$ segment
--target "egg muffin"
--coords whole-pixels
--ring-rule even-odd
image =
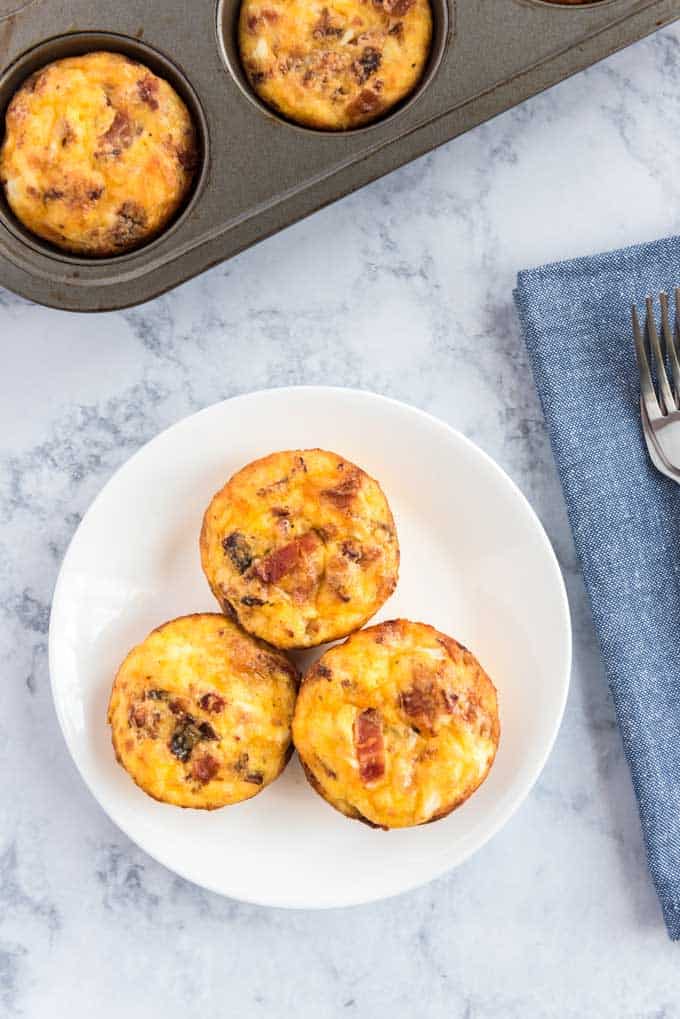
[[[293,740],[311,785],[328,803],[347,816],[384,829],[414,826],[441,819],[469,798],[485,779],[496,755],[500,734],[496,689],[476,658],[456,641],[428,625],[398,619],[367,628],[327,651],[305,676],[298,697],[293,724]]]
[[[56,61],[29,77],[14,96],[7,110],[5,135],[0,154],[0,176],[10,208],[27,229],[67,252],[88,256],[108,256],[123,253],[153,238],[168,224],[188,195],[197,164],[197,139],[189,110],[171,86],[143,65],[115,52],[95,52]]]
[[[297,672],[286,656],[246,634],[220,614],[196,614],[175,619],[154,630],[128,654],[116,675],[107,712],[116,757],[136,783],[154,799],[183,807],[214,809],[252,798],[280,775],[291,754],[291,723],[298,682]]]
[[[362,126],[380,117],[411,93],[422,76],[428,59],[432,34],[432,15],[429,0],[248,0],[242,0],[239,22],[239,43],[242,65],[253,89],[265,103],[289,119],[313,128],[340,130]]]
[[[392,513],[378,483],[354,464],[332,452],[315,449],[273,453],[244,467],[215,495],[205,513],[200,541],[203,568],[212,590],[224,610],[250,632],[280,648],[311,647],[346,635],[367,622],[394,590],[398,577],[399,547]]]

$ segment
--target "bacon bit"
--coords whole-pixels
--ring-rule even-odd
[[[310,554],[316,546],[318,538],[312,531],[307,534],[272,552],[253,567],[252,574],[266,584],[275,584],[284,576],[291,573],[300,565],[300,561]]]
[[[332,679],[332,673],[331,669],[321,663],[316,666],[316,671],[317,675],[322,677],[326,679]]]
[[[346,111],[349,117],[354,120],[362,119],[374,115],[379,111],[381,106],[379,98],[375,92],[369,89],[363,89],[347,107]]]
[[[159,85],[158,79],[149,75],[137,81],[137,89],[140,100],[147,105],[154,111],[159,108],[159,103],[157,98],[157,94]]]
[[[121,205],[117,212],[117,224],[111,231],[111,237],[115,247],[127,247],[139,241],[143,236],[147,221],[147,215],[145,210],[139,203],[129,200]]]
[[[276,583],[285,575],[291,572],[298,563],[299,555],[299,544],[297,539],[292,542],[271,553],[255,566],[253,572],[263,583],[268,584]]]
[[[404,713],[418,724],[418,728],[422,728],[432,731],[438,712],[438,689],[432,680],[428,681],[416,679],[414,685],[406,691],[400,692],[399,699],[400,706]]]
[[[96,156],[107,158],[119,156],[124,148],[128,148],[132,143],[137,132],[128,114],[120,110],[116,110],[114,119],[107,131],[99,137],[100,146]]]
[[[361,481],[358,473],[354,473],[348,477],[339,485],[330,489],[322,490],[321,496],[333,503],[338,509],[347,510],[350,506],[361,486]]]
[[[261,14],[264,19],[271,24],[277,22],[279,18],[279,15],[277,11],[267,8],[262,10]]]
[[[219,769],[219,763],[211,754],[206,754],[194,759],[192,766],[192,777],[201,784],[205,784],[210,781],[216,776]]]
[[[402,17],[415,5],[415,0],[373,0],[375,6],[380,7],[390,16],[397,17]]]
[[[211,691],[205,694],[200,698],[199,703],[200,707],[204,710],[211,713],[217,713],[223,711],[225,704],[225,700],[219,695]]]
[[[144,706],[140,704],[133,704],[130,709],[128,717],[129,724],[134,726],[140,729],[145,727],[147,720],[147,715]]]
[[[401,692],[399,696],[399,703],[402,711],[416,723],[419,728],[433,733],[437,719],[439,713],[453,714],[459,697],[442,687],[439,682],[437,676],[426,670],[415,670],[413,684],[410,688]]]
[[[360,777],[364,783],[371,783],[382,777],[385,771],[384,742],[382,728],[382,716],[378,710],[371,708],[359,713],[355,719],[354,728],[354,740],[359,767]]]

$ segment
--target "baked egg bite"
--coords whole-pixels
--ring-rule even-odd
[[[392,514],[380,486],[360,468],[335,453],[316,449],[276,452],[244,467],[215,495],[205,513],[200,540],[202,565],[212,590],[224,612],[237,620],[245,629],[279,648],[308,648],[344,636],[363,625],[382,605],[397,585],[399,548]]]
[[[453,639],[425,624],[396,620],[367,628],[327,651],[305,676],[298,697],[293,724],[293,739],[310,784],[328,803],[347,816],[387,829],[419,825],[443,818],[470,797],[486,778],[496,753],[500,734],[496,689],[475,657]]]
[[[303,125],[321,129],[340,130],[361,126],[383,115],[412,92],[422,76],[431,50],[432,16],[429,0],[243,0],[239,20],[239,46],[242,65],[253,89],[264,102],[284,116]]]
[[[298,681],[297,671],[285,655],[246,634],[220,614],[194,614],[162,624],[130,651],[115,677],[107,715],[117,760],[146,793],[157,800],[183,807],[214,809],[252,798],[280,775],[291,755],[291,723]]]
[[[115,52],[95,52],[55,61],[29,77],[14,95],[6,114],[5,134],[0,155],[0,177],[10,209],[27,229],[65,251],[86,256],[108,256],[123,253],[151,239],[166,226],[183,203],[189,191],[197,163],[196,133],[188,109],[172,87],[143,65]]]

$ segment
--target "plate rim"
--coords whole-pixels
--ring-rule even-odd
[[[347,909],[391,899],[429,884],[459,867],[485,846],[510,820],[526,801],[542,772],[553,749],[563,721],[571,680],[573,657],[573,630],[569,603],[564,576],[551,541],[538,514],[513,478],[484,449],[458,429],[430,412],[398,399],[356,387],[304,384],[267,387],[226,397],[178,419],[152,436],[116,468],[91,501],[71,538],[63,555],[52,595],[48,639],[48,664],[52,699],[62,736],[73,764],[81,780],[100,808],[113,824],[135,845],[161,866],[185,880],[214,894],[252,905],[274,909],[298,910]],[[560,700],[552,724],[552,730],[540,756],[515,795],[508,800],[481,838],[427,877],[399,883],[399,887],[375,896],[363,895],[348,900],[301,903],[283,898],[275,903],[254,895],[232,892],[186,872],[182,865],[168,862],[164,854],[148,848],[144,834],[134,835],[117,818],[113,817],[82,770],[70,739],[55,680],[58,637],[56,624],[60,597],[73,547],[83,526],[122,471],[151,446],[187,422],[227,404],[263,399],[275,393],[280,397],[293,396],[302,392],[313,392],[329,396],[350,396],[385,405],[419,418],[460,442],[481,458],[498,478],[507,485],[531,520],[555,581],[555,591],[558,595],[565,650],[563,668],[554,671],[560,680]]]

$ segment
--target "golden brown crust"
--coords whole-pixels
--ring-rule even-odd
[[[212,590],[225,612],[237,619],[246,630],[280,648],[311,647],[346,635],[364,624],[381,606],[396,587],[400,552],[392,514],[378,483],[357,466],[334,453],[317,449],[277,452],[245,466],[216,494],[205,512],[200,541],[202,566]]]
[[[28,229],[66,251],[91,256],[115,255],[129,250],[157,235],[175,214],[189,192],[197,161],[196,135],[188,109],[170,85],[143,66],[118,53],[96,52],[53,62],[29,78],[15,94],[7,110],[5,136],[0,156],[0,176],[11,210]]]
[[[243,65],[253,89],[270,106],[292,120],[311,127],[339,130],[360,126],[378,118],[411,93],[422,76],[431,47],[432,17],[429,0],[270,0],[242,0],[239,24],[239,46]]]
[[[284,654],[247,635],[219,614],[197,614],[173,620],[152,631],[141,644],[132,649],[119,669],[113,685],[108,712],[116,758],[134,780],[152,798],[179,806],[211,810],[253,797],[281,773],[292,753],[290,728],[298,680],[296,670]]]
[[[303,678],[293,721],[293,739],[311,786],[341,813],[387,829],[428,823],[443,818],[472,795],[486,777],[494,759],[501,734],[495,687],[474,656],[451,638],[424,624],[395,619],[363,630],[326,652]]]

